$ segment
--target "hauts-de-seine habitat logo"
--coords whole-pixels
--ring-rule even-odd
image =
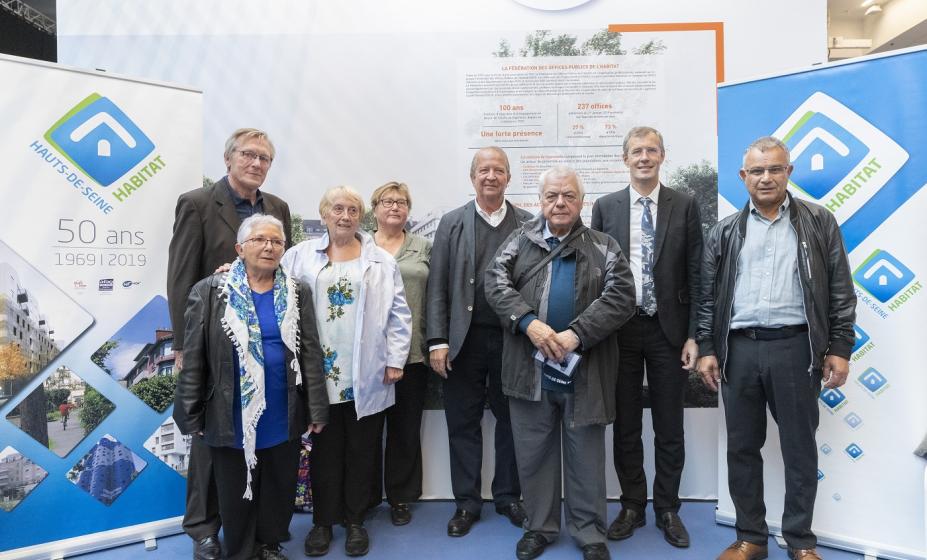
[[[885,250],[877,249],[857,267],[853,274],[853,280],[861,289],[880,302],[887,303],[890,310],[895,311],[911,299],[911,297],[921,289],[921,280],[915,280],[915,273],[897,258]]]
[[[43,136],[46,143],[36,140],[29,146],[97,208],[108,215],[113,209],[113,204],[123,202],[136,190],[164,168],[165,164],[161,155],[151,156],[155,149],[155,144],[124,111],[111,100],[97,93],[92,93],[75,105],[51,126]],[[92,183],[104,189],[99,191]],[[121,179],[123,184],[114,186]]]
[[[890,386],[887,379],[884,375],[874,368],[870,367],[859,375],[856,380],[858,385],[865,389],[870,397],[875,397],[881,394]]]
[[[125,174],[154,150],[154,144],[136,124],[117,106],[109,99],[94,93],[76,105],[47,131],[44,137],[70,161],[100,185],[107,187]]]
[[[833,413],[837,412],[847,404],[847,399],[843,392],[836,388],[824,389],[819,395],[819,399],[827,411]]]
[[[908,152],[875,126],[835,99],[822,92],[816,92],[803,102],[779,127],[773,134],[789,147],[794,168],[789,183],[799,196],[821,204],[833,212],[840,225],[854,214],[897,173],[909,158]],[[879,225],[873,223],[872,230]]]
[[[843,450],[849,458],[855,462],[859,460],[864,454],[863,449],[856,443],[851,443]]]
[[[875,343],[871,339],[870,335],[858,325],[854,324],[853,328],[855,341],[851,351],[852,359],[855,361],[860,359],[875,347]]]

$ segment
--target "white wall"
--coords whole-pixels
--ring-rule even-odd
[[[781,0],[774,2],[755,0],[695,0],[643,3],[632,0],[592,0],[574,9],[562,11],[544,11],[526,7],[512,0],[469,0],[462,2],[423,0],[344,0],[325,2],[319,0],[260,2],[245,0],[164,0],[156,2],[125,2],[121,0],[69,0],[58,4],[58,36],[93,35],[105,30],[109,34],[146,35],[203,34],[211,31],[220,34],[381,33],[523,29],[528,25],[540,28],[579,29],[620,23],[725,22],[725,56],[727,80],[741,80],[751,76],[815,64],[826,60],[826,0]],[[895,0],[895,3],[921,4],[923,0]]]
[[[877,49],[916,25],[927,20],[927,3],[923,0],[893,0],[884,6],[881,14],[869,16],[864,20],[864,33],[873,39],[873,50]]]
[[[840,37],[847,38],[865,38],[863,21],[858,18],[853,18],[831,17],[828,23],[828,38]]]

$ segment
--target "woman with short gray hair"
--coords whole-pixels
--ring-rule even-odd
[[[286,559],[278,543],[288,539],[288,528],[293,512],[300,437],[307,429],[317,434],[328,421],[328,400],[324,384],[321,354],[310,287],[287,275],[280,266],[286,239],[282,223],[276,217],[257,214],[245,219],[238,231],[236,249],[238,256],[227,273],[213,274],[194,285],[187,301],[184,362],[176,387],[174,418],[182,433],[205,439],[212,457],[227,558],[273,560]]]
[[[402,378],[411,338],[411,319],[398,266],[393,257],[376,245],[370,235],[358,229],[364,211],[364,202],[353,188],[341,186],[328,189],[320,204],[320,214],[328,232],[321,238],[304,241],[287,251],[282,266],[294,276],[312,286],[319,314],[317,324],[323,351],[325,381],[330,403],[330,425],[314,439],[312,473],[314,507],[313,526],[305,541],[305,554],[320,557],[328,552],[333,536],[332,526],[346,523],[345,553],[350,556],[361,556],[369,551],[369,538],[363,523],[371,498],[383,411],[395,403],[394,383]]]

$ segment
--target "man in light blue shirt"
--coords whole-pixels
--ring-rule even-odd
[[[790,559],[821,559],[811,527],[817,487],[817,448],[814,436],[820,419],[817,401],[822,381],[827,388],[843,386],[849,372],[849,357],[854,340],[855,298],[846,251],[840,230],[830,210],[792,196],[786,191],[791,168],[788,149],[780,140],[766,136],[753,142],[745,153],[741,175],[751,199],[742,211],[720,221],[707,236],[703,257],[701,295],[698,308],[696,338],[702,356],[697,366],[704,383],[713,390],[722,389],[727,431],[728,486],[736,512],[737,540],[719,555],[719,560],[756,560],[767,558],[768,531],[764,501],[762,448],[766,438],[766,406],[778,424],[785,475],[785,505],[781,524]]]
[[[796,233],[789,221],[789,198],[785,198],[781,205],[775,209],[777,215],[770,220],[750,201],[750,214],[746,222],[746,235],[743,248],[738,258],[738,272],[735,283],[733,315],[730,328],[734,330],[751,327],[771,328],[806,324],[803,308],[801,287],[798,270],[798,245]]]

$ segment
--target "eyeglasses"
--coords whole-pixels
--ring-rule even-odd
[[[256,158],[262,165],[270,165],[274,158],[267,156],[248,150],[236,150],[242,157],[247,163],[252,163]]]
[[[787,170],[786,166],[777,165],[779,166],[761,167],[755,167],[745,170],[748,175],[755,178],[763,177],[768,172],[772,176],[778,176],[783,174]]]
[[[348,216],[355,217],[359,215],[359,208],[355,206],[350,206],[346,207],[341,205],[335,205],[330,209],[330,213],[336,216],[340,216],[347,212]]]
[[[275,249],[283,248],[285,244],[284,240],[273,238],[256,237],[245,240],[246,243],[250,242],[258,245],[264,247],[266,247],[268,243]]]
[[[549,192],[544,195],[544,201],[549,204],[556,203],[560,197],[566,203],[571,204],[575,202],[578,198],[577,194],[570,192],[562,193]]]
[[[408,207],[408,200],[404,199],[380,199],[378,204],[386,208],[391,208],[397,206],[400,208],[404,208]]]

